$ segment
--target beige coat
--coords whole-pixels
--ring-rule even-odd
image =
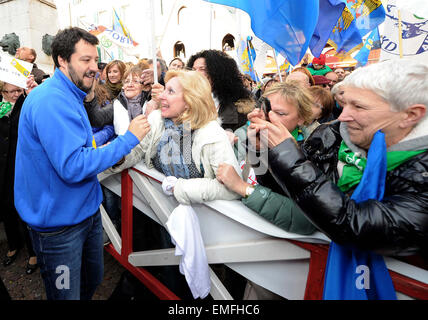
[[[200,170],[201,163],[204,169],[204,178],[185,179],[179,178],[174,188],[174,195],[178,202],[182,204],[199,203],[215,200],[232,200],[240,198],[239,195],[229,190],[216,179],[216,175],[217,169],[220,163],[227,163],[235,167],[235,170],[239,173],[241,172],[228,137],[217,121],[211,121],[203,127],[194,131],[192,137],[192,157],[197,169]],[[155,156],[158,144],[164,131],[164,121],[159,110],[156,110],[149,114],[148,120],[151,126],[151,130],[141,142],[127,155],[123,164],[114,168],[109,169],[110,172],[119,172],[134,165],[143,160],[149,168],[153,167],[151,159]]]

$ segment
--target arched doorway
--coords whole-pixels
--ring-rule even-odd
[[[186,57],[185,46],[181,41],[177,41],[174,45],[173,50],[173,56],[176,57],[184,58]]]
[[[231,51],[235,49],[235,40],[234,36],[230,34],[226,34],[223,39],[222,42],[222,51]]]

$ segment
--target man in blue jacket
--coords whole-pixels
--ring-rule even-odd
[[[135,147],[151,128],[143,115],[135,118],[124,135],[102,148],[96,148],[89,120],[82,101],[91,88],[98,68],[97,38],[89,33],[79,28],[70,28],[59,32],[52,43],[52,55],[56,68],[54,76],[35,89],[27,98],[22,108],[18,132],[15,178],[15,206],[21,217],[28,225],[46,289],[47,299],[91,299],[97,286],[103,279],[103,257],[102,226],[99,208],[102,200],[102,194],[97,174],[112,166]]]

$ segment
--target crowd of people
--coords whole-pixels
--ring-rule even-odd
[[[283,230],[306,235],[320,230],[334,241],[389,255],[426,254],[428,235],[428,131],[426,110],[428,106],[428,67],[408,60],[380,62],[348,73],[342,68],[332,69],[326,65],[324,54],[295,68],[291,72],[264,78],[258,83],[240,72],[235,60],[220,50],[204,50],[193,55],[185,62],[177,56],[168,65],[160,58],[156,61],[158,73],[154,79],[152,59],[142,59],[135,64],[117,60],[100,64],[97,49],[98,39],[80,28],[69,28],[59,32],[51,45],[55,71],[51,77],[34,73],[28,80],[26,90],[6,82],[0,82],[1,99],[0,130],[2,136],[1,183],[4,222],[9,249],[3,262],[5,266],[12,264],[25,242],[30,256],[25,273],[30,274],[40,268],[48,299],[90,299],[103,275],[103,246],[108,240],[103,232],[99,208],[102,203],[115,226],[120,231],[120,197],[98,183],[97,176],[100,172],[117,173],[142,161],[170,178],[173,197],[181,204],[189,205],[214,200],[237,200]],[[383,182],[382,199],[371,199],[358,203],[351,197],[356,188],[371,188],[361,182],[373,138],[379,131],[384,135],[387,164]],[[58,266],[66,266],[70,275],[68,287],[58,286]],[[19,48],[16,57],[35,63],[36,54],[31,48]],[[267,170],[261,172],[252,167],[251,154],[264,158]],[[267,294],[259,287],[259,298]]]

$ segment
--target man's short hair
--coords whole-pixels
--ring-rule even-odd
[[[371,90],[383,98],[390,106],[391,110],[396,111],[401,111],[414,104],[422,104],[428,107],[428,66],[418,62],[406,59],[400,59],[398,60],[390,60],[377,63],[361,68],[357,69],[345,78],[341,83],[342,86],[347,86]]]
[[[59,31],[55,37],[52,43],[52,56],[55,66],[55,67],[59,68],[58,56],[60,56],[68,62],[70,62],[71,55],[75,52],[75,47],[76,43],[83,39],[86,42],[95,46],[99,43],[98,38],[83,29],[76,27],[71,27],[66,29]]]
[[[28,48],[31,54],[32,56],[33,54],[33,59],[30,61],[28,62],[34,63],[37,57],[37,53],[36,53],[35,49],[31,48]]]

